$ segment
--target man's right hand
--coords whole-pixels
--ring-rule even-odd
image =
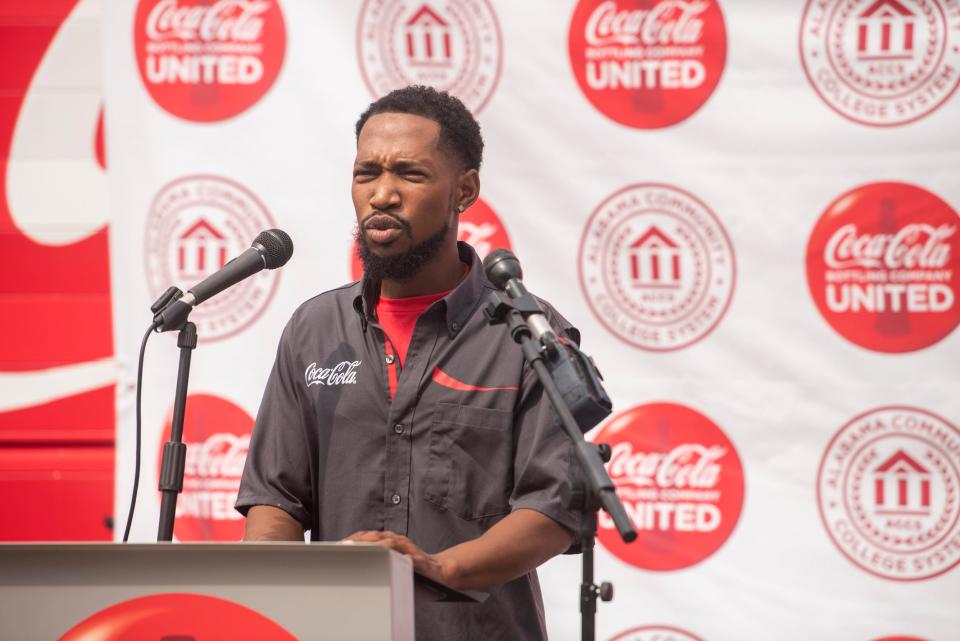
[[[264,505],[258,505],[250,508],[247,514],[243,541],[295,541],[304,542],[304,528],[298,521],[282,509]]]

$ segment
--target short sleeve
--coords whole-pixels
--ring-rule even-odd
[[[550,401],[532,368],[526,365],[524,369],[523,386],[516,415],[515,430],[517,441],[514,463],[514,488],[510,500],[511,510],[531,509],[541,512],[574,533],[579,530],[580,512],[565,508],[560,489],[570,481],[572,475],[577,469],[573,444],[560,425]],[[579,344],[579,332],[548,306],[541,301],[548,319],[558,335]]]
[[[251,506],[269,505],[286,511],[307,529],[311,529],[311,516],[313,489],[311,485],[310,456],[306,437],[311,411],[303,395],[293,355],[293,320],[283,331],[274,365],[268,379],[253,430],[247,458],[245,463],[235,508],[245,516]]]

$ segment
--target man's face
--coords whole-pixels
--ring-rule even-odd
[[[455,223],[456,210],[459,198],[458,187],[459,167],[448,153],[438,148],[439,125],[430,119],[410,114],[384,113],[369,117],[359,135],[353,173],[352,196],[358,223],[358,239],[362,251],[378,259],[399,258],[424,249],[424,243],[437,245],[441,235],[444,239],[456,234]]]

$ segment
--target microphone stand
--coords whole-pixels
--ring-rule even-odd
[[[582,641],[595,641],[596,600],[610,601],[613,597],[613,585],[605,581],[599,586],[594,583],[594,551],[599,509],[603,508],[611,517],[622,539],[628,543],[636,539],[637,533],[615,491],[615,487],[603,464],[609,460],[610,451],[608,446],[589,443],[584,439],[582,430],[559,389],[548,366],[554,364],[560,347],[551,340],[542,342],[534,338],[524,316],[542,311],[529,293],[513,300],[513,304],[506,302],[496,292],[491,292],[489,301],[483,310],[491,325],[506,324],[511,336],[521,347],[525,360],[529,362],[557,413],[564,431],[573,443],[581,474],[564,492],[567,506],[582,513],[579,544],[582,555],[582,577],[580,594],[581,636]]]
[[[162,496],[157,538],[157,542],[168,542],[172,540],[178,494],[182,492],[186,453],[186,446],[182,441],[190,366],[192,353],[197,344],[197,333],[195,324],[185,320],[179,330],[177,341],[180,352],[172,421],[171,438],[164,446],[158,488]],[[175,303],[170,303],[181,296],[180,289],[170,288],[150,309],[155,313],[154,322],[155,327],[161,327],[163,310]]]

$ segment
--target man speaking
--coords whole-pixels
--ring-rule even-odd
[[[259,410],[236,506],[247,517],[245,540],[302,540],[307,529],[313,541],[346,540],[378,543],[411,557],[416,571],[454,588],[490,590],[490,598],[482,604],[435,603],[416,606],[417,640],[546,640],[542,601],[535,568],[573,543],[580,517],[563,506],[559,489],[570,475],[574,452],[537,380],[504,325],[490,326],[481,310],[491,290],[475,250],[456,239],[459,216],[479,195],[483,143],[478,123],[458,99],[424,86],[396,90],[371,104],[356,124],[357,148],[351,194],[357,217],[356,238],[365,273],[360,281],[318,295],[299,307],[285,328]],[[578,332],[546,304],[545,313],[558,334],[578,342]]]

